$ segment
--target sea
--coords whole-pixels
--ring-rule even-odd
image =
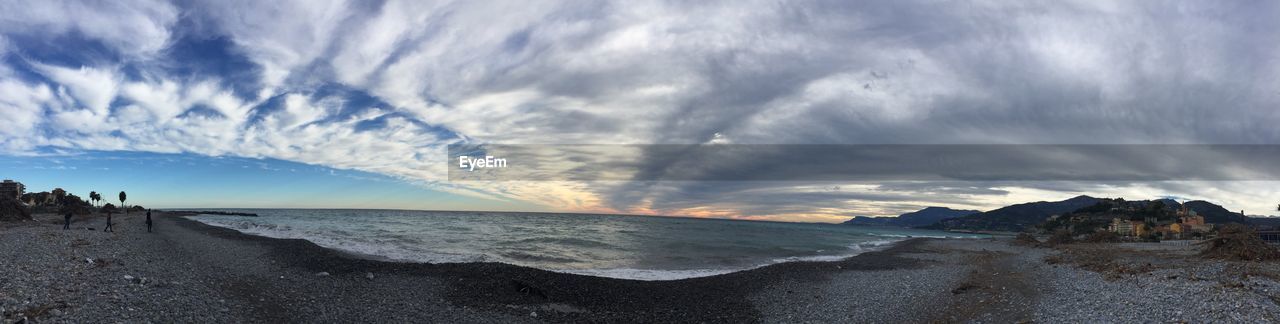
[[[982,238],[986,235],[886,227],[647,216],[542,213],[375,210],[260,209],[220,209],[226,211],[255,213],[260,216],[195,215],[189,218],[211,225],[233,229],[248,234],[277,238],[304,239],[321,246],[380,260],[423,263],[500,262],[566,273],[639,280],[672,280],[721,274],[790,261],[833,261],[886,247],[892,243],[914,237],[955,238]]]

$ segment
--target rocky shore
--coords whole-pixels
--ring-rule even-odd
[[[36,214],[37,221],[1,224],[0,239],[0,306],[5,323],[26,320],[41,322],[344,322],[367,321],[422,322],[979,322],[1251,322],[1280,320],[1278,268],[1275,263],[1247,263],[1201,260],[1193,255],[1195,247],[1171,244],[1083,245],[1052,249],[1013,245],[1005,240],[909,240],[882,251],[867,253],[838,262],[792,262],[717,276],[670,281],[633,281],[566,274],[496,263],[448,264],[415,264],[369,260],[322,248],[306,241],[257,237],[168,215],[157,215],[156,232],[147,234],[140,214],[117,215],[117,233],[103,233],[101,218],[77,219],[73,230],[61,230],[60,217]]]

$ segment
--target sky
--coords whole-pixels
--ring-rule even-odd
[[[160,207],[293,207],[559,211],[647,214],[835,222],[856,215],[893,215],[929,206],[988,209],[1017,202],[1064,199],[1080,194],[1144,199],[1164,197],[1208,200],[1252,214],[1273,214],[1280,192],[1274,181],[1025,182],[668,181],[448,182],[446,147],[455,144],[1280,144],[1280,32],[1280,4],[1270,2],[1100,1],[246,1],[0,1],[0,177],[17,179],[40,191],[57,186],[76,192],[129,190],[141,202]]]

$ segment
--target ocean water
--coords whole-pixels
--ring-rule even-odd
[[[260,217],[197,215],[189,218],[208,224],[234,229],[244,233],[269,237],[304,239],[325,247],[391,261],[436,263],[459,262],[501,262],[561,272],[640,280],[668,280],[712,275],[749,269],[779,262],[837,260],[879,248],[910,237],[937,237],[970,238],[986,236],[900,228],[663,217],[570,214],[369,210],[236,209],[227,211],[254,212]]]

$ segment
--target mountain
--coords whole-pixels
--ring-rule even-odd
[[[876,217],[860,216],[856,216],[849,220],[842,223],[842,224],[847,225],[879,226],[883,226],[890,225],[890,221],[895,220],[895,217]]]
[[[1097,204],[1101,200],[1091,197],[1082,195],[1065,200],[1054,202],[1036,202],[1013,205],[994,210],[961,217],[944,220],[931,227],[952,230],[956,229],[971,230],[985,230],[1018,232],[1043,222],[1052,215],[1068,213]]]
[[[945,207],[928,207],[918,211],[904,214],[897,217],[895,225],[909,227],[925,226],[937,223],[942,220],[966,216],[980,213],[980,211],[974,210],[958,210]]]
[[[1156,201],[1163,202],[1167,209],[1168,208],[1174,210],[1180,209],[1182,205],[1182,204],[1173,199],[1169,198],[1164,198],[1155,200]]]
[[[918,211],[906,213],[895,217],[872,217],[858,216],[843,223],[849,225],[883,225],[907,227],[914,227],[930,225],[938,222],[942,220],[974,214],[980,212],[975,210],[958,210],[945,207],[928,207]]]
[[[1258,217],[1254,216],[1249,218],[1250,224],[1256,226],[1261,229],[1266,230],[1274,230],[1280,227],[1280,217]]]
[[[1223,207],[1206,201],[1197,200],[1187,202],[1183,205],[1189,209],[1195,211],[1199,216],[1204,216],[1207,223],[1223,224],[1224,223],[1233,223],[1250,224],[1250,218],[1242,214],[1229,211]]]

